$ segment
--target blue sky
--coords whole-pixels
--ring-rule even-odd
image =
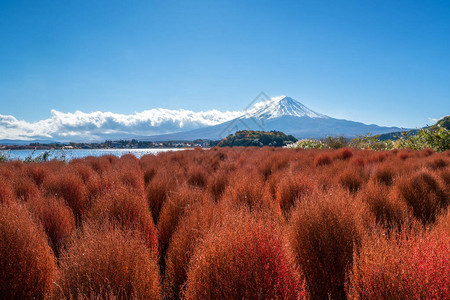
[[[131,114],[157,107],[203,111],[212,109],[227,110],[242,110],[261,90],[272,96],[284,94],[293,97],[315,111],[335,117],[377,124],[412,128],[431,123],[429,118],[438,118],[450,113],[450,1],[110,1],[19,1],[0,1],[0,114],[32,122],[50,118],[52,109],[67,113],[79,110],[86,113],[97,111]]]

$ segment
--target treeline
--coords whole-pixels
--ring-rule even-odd
[[[415,150],[431,149],[434,151],[442,152],[450,149],[450,131],[442,126],[437,126],[408,132],[403,132],[391,135],[393,139],[383,139],[379,136],[366,135],[351,139],[342,136],[340,137],[328,137],[324,139],[302,139],[286,146],[290,148],[313,149],[337,149],[347,147],[359,149],[378,150],[408,149]]]
[[[220,147],[224,147],[245,146],[249,147],[252,146],[260,147],[265,146],[282,147],[294,142],[298,140],[291,135],[287,135],[282,132],[278,131],[261,131],[245,130],[241,130],[236,132],[232,134],[220,141],[217,145]]]

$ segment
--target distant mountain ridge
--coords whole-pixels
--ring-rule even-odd
[[[269,101],[261,102],[257,103],[243,115],[232,120],[216,125],[193,130],[169,134],[150,136],[142,139],[158,141],[206,139],[219,140],[239,130],[276,131],[280,131],[288,135],[292,135],[298,139],[305,138],[323,138],[327,136],[338,136],[343,135],[350,138],[366,134],[381,134],[402,130],[397,127],[384,127],[373,124],[369,125],[358,122],[333,118],[316,112],[290,97],[284,96],[275,98]]]
[[[0,115],[0,132],[4,133],[0,144],[26,144],[38,142],[44,143],[63,142],[101,142],[106,140],[133,139],[144,141],[189,141],[200,139],[220,140],[239,130],[272,131],[280,131],[288,135],[292,135],[296,138],[323,138],[327,136],[339,136],[343,135],[350,138],[369,133],[375,135],[402,131],[397,127],[382,127],[373,124],[369,125],[358,122],[334,118],[312,110],[293,98],[286,96],[281,96],[256,103],[246,111],[228,111],[224,112],[216,110],[197,112],[185,110],[152,109],[128,115],[106,112],[99,112],[86,113],[78,111],[74,113],[64,113],[53,110],[51,118],[31,123],[6,115]]]

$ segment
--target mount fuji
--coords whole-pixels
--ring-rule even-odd
[[[292,98],[285,96],[280,96],[267,101],[258,102],[250,109],[244,112],[242,116],[220,124],[182,132],[152,136],[140,139],[143,140],[162,141],[177,140],[187,140],[204,139],[219,140],[239,130],[258,130],[269,131],[274,130],[283,132],[292,135],[298,139],[305,138],[323,138],[329,136],[344,136],[350,138],[365,134],[381,134],[402,130],[397,127],[384,127],[373,124],[368,125],[363,123],[341,119],[332,118],[326,115],[315,112]]]

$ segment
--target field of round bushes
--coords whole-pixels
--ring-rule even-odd
[[[148,155],[138,159],[132,155],[93,157],[62,162],[28,163],[13,161],[0,163],[0,296],[4,299],[450,299],[450,151],[436,153],[431,150],[415,151],[404,150],[374,151],[345,148],[337,150],[316,150],[251,148],[213,148],[209,150],[189,150]]]

